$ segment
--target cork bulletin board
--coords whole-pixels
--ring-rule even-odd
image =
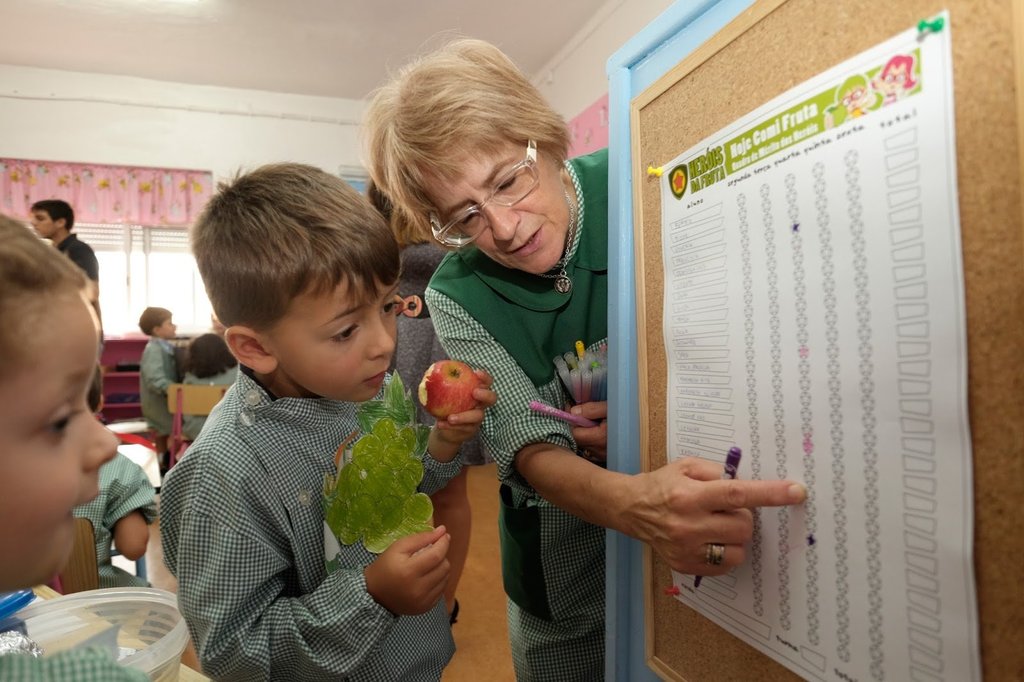
[[[969,376],[968,399],[974,475],[974,556],[983,676],[992,680],[1024,680],[1024,606],[1020,597],[1020,557],[1024,557],[1021,507],[1024,502],[1024,140],[1024,0],[908,0],[904,2],[863,1],[760,0],[634,100],[631,111],[637,294],[641,454],[644,471],[666,464],[666,362],[662,322],[664,296],[659,183],[645,172],[649,164],[658,166],[788,89],[943,10],[948,10],[952,32],[958,189],[965,289]],[[672,580],[668,565],[646,549],[644,589],[647,664],[666,680],[798,680],[794,674],[662,591]]]

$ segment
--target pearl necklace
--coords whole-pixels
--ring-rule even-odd
[[[563,192],[569,212],[569,224],[563,254],[557,263],[546,273],[541,273],[541,277],[554,278],[554,289],[561,294],[569,294],[574,286],[571,278],[567,275],[565,267],[568,253],[573,243],[577,228],[577,211],[575,203],[571,199],[570,195],[563,183]]]

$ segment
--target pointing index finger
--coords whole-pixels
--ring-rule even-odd
[[[807,493],[803,485],[793,481],[781,480],[761,481],[739,480],[720,480],[706,482],[704,501],[709,511],[726,511],[743,508],[772,507],[799,504],[805,501]]]

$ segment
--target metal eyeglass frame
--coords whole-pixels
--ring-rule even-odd
[[[483,214],[483,208],[490,203],[508,207],[513,206],[525,199],[539,185],[539,175],[537,169],[537,154],[536,143],[530,139],[527,144],[526,157],[497,179],[489,196],[482,202],[471,205],[457,212],[443,227],[436,213],[430,212],[429,219],[433,236],[440,243],[448,246],[461,247],[474,241],[484,230],[480,230],[474,234],[468,234],[459,229],[459,225],[475,215],[480,215],[490,226],[490,221]],[[522,195],[510,201],[504,201],[496,196],[503,184],[525,169],[533,181]]]

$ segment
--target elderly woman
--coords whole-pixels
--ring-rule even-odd
[[[410,65],[375,94],[366,116],[371,177],[405,219],[452,249],[430,282],[425,295],[438,336],[448,354],[491,372],[500,400],[487,413],[480,433],[497,462],[501,486],[502,564],[514,664],[518,680],[598,680],[604,676],[604,528],[614,529],[650,544],[676,571],[719,576],[743,561],[752,530],[751,506],[800,503],[804,488],[786,481],[721,481],[721,465],[694,459],[677,460],[652,473],[630,476],[608,471],[602,465],[607,441],[605,425],[577,429],[528,409],[533,398],[558,406],[567,399],[551,359],[582,341],[589,350],[607,342],[607,151],[567,161],[568,133],[564,123],[511,61],[494,46],[480,41],[457,41]],[[604,402],[580,405],[583,415],[599,420],[607,416]]]

